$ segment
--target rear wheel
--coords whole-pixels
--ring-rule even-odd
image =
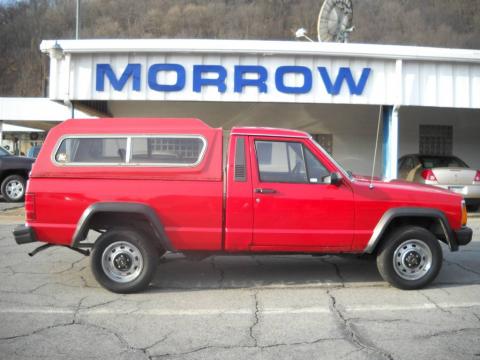
[[[1,192],[4,199],[8,202],[19,202],[23,201],[25,194],[26,183],[26,179],[19,175],[10,175],[4,179],[1,185]]]
[[[113,229],[100,236],[95,243],[91,259],[91,265],[92,271],[96,279],[102,286],[111,291],[119,293],[126,293],[137,292],[145,289],[149,284],[155,274],[158,259],[157,255],[157,251],[153,244],[141,233],[137,231],[125,229],[117,230]]]
[[[431,283],[437,276],[441,268],[443,258],[441,246],[433,234],[425,228],[412,226],[400,228],[393,232],[383,243],[377,255],[377,266],[381,276],[392,285],[398,288],[408,290],[421,288]]]

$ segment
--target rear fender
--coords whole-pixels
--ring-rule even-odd
[[[91,205],[84,211],[77,224],[76,230],[72,239],[72,247],[75,248],[82,247],[81,243],[87,236],[88,232],[91,228],[91,222],[94,216],[95,215],[103,213],[114,213],[126,215],[131,214],[140,215],[147,220],[156,239],[165,250],[171,251],[175,251],[164,229],[164,227],[154,209],[145,204],[139,203],[115,202],[100,202]],[[117,224],[120,226],[124,224]]]

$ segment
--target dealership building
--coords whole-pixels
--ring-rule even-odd
[[[340,43],[285,42],[222,40],[153,40],[50,40],[41,42],[41,51],[50,56],[49,99],[103,116],[124,117],[196,117],[215,127],[222,127],[227,131],[234,126],[265,126],[297,129],[309,132],[348,169],[356,173],[370,174],[378,132],[379,155],[375,174],[394,179],[397,175],[397,161],[400,156],[411,153],[456,154],[473,168],[480,168],[480,51],[472,50]]]

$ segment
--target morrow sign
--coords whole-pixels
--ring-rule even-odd
[[[116,92],[122,92],[131,79],[131,90],[140,92],[143,77],[147,79],[148,86],[152,91],[169,93],[184,91],[187,85],[187,77],[191,76],[192,91],[200,94],[205,87],[215,87],[220,94],[228,92],[241,93],[248,87],[256,88],[259,93],[270,93],[268,78],[273,77],[274,81],[270,83],[270,88],[273,84],[278,92],[286,94],[306,94],[312,92],[313,77],[318,76],[327,93],[334,96],[339,94],[345,85],[351,95],[362,95],[372,70],[370,67],[364,67],[356,80],[350,67],[340,67],[337,73],[333,74],[325,67],[321,66],[314,68],[295,65],[279,66],[274,69],[273,74],[269,73],[269,69],[260,65],[235,65],[233,69],[233,87],[227,88],[227,78],[232,75],[228,72],[227,68],[221,65],[193,65],[187,68],[179,63],[156,63],[146,67],[139,63],[128,63],[122,72],[115,73],[110,64],[106,63],[96,64],[95,86],[96,92],[105,92],[108,83]],[[161,73],[168,74],[174,74],[173,81],[160,81],[159,78]],[[293,84],[286,79],[293,76],[301,79]]]

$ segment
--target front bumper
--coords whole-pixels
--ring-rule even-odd
[[[36,242],[37,240],[35,233],[33,229],[25,225],[19,225],[14,229],[13,233],[15,240],[18,245],[29,243]]]
[[[466,245],[471,242],[473,234],[473,232],[471,228],[465,226],[460,229],[461,230],[456,230],[454,231],[454,235],[456,239],[457,245],[462,246]]]

